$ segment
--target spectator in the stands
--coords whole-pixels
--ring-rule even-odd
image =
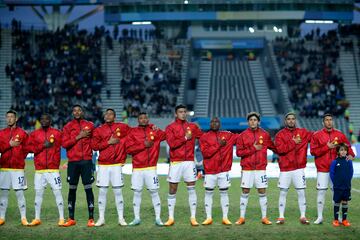
[[[100,95],[103,78],[101,71],[101,57],[100,53],[101,45],[101,38],[104,34],[104,28],[95,28],[93,34],[84,30],[79,30],[75,27],[65,26],[64,29],[53,32],[49,31],[31,34],[35,36],[30,38],[30,31],[21,30],[21,22],[13,20],[13,47],[16,58],[11,65],[6,67],[5,71],[13,83],[13,97],[14,99],[12,108],[22,113],[18,122],[26,129],[33,129],[37,120],[43,112],[47,112],[53,116],[53,123],[55,127],[62,128],[63,124],[68,120],[68,111],[71,106],[75,104],[80,104],[86,109],[88,114],[87,118],[99,124],[102,118],[102,107]]]
[[[344,86],[338,61],[339,57],[339,50],[340,46],[338,37],[336,31],[330,31],[326,34],[320,35],[319,31],[308,34],[304,39],[291,40],[287,38],[277,38],[274,43],[274,49],[280,69],[282,73],[281,80],[289,85],[290,93],[290,100],[295,108],[302,117],[316,117],[320,116],[325,112],[330,112],[336,116],[342,115],[347,107],[348,103],[345,98]]]

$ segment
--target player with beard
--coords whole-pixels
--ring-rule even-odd
[[[296,115],[292,111],[286,114],[284,119],[285,127],[276,134],[275,139],[275,144],[277,152],[279,156],[279,162],[280,174],[278,184],[279,189],[280,187],[279,206],[279,217],[276,224],[285,224],[285,217],[284,217],[286,202],[286,198],[291,182],[294,186],[298,195],[298,203],[300,211],[300,222],[303,224],[310,224],[305,215],[306,211],[306,203],[305,190],[306,188],[305,169],[307,161],[307,150],[312,134],[313,133],[304,128],[296,128]]]

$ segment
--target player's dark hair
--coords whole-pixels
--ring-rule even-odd
[[[256,112],[251,112],[247,114],[247,120],[248,122],[250,118],[254,116],[256,117],[259,122],[260,120],[260,114]]]
[[[17,112],[14,110],[11,109],[7,111],[6,114],[6,115],[10,113],[15,115],[16,118],[17,116]]]
[[[75,107],[79,107],[82,111],[83,109],[83,107],[81,105],[77,104],[73,105],[72,108],[73,110]]]
[[[113,112],[115,117],[116,117],[116,113],[114,109],[112,108],[108,108],[105,110],[106,111],[104,112],[111,111]]]
[[[332,117],[334,116],[330,113],[327,113],[325,114],[324,114],[322,118],[323,118],[323,122],[327,116],[328,117],[334,118]]]
[[[341,143],[337,145],[336,150],[336,151],[339,156],[339,152],[341,148],[342,150],[342,148],[346,150],[348,153],[349,146],[345,143]]]
[[[175,112],[176,114],[177,110],[182,108],[187,109],[187,107],[185,105],[181,104],[179,106],[178,104],[175,108]]]
[[[47,116],[50,120],[51,122],[52,120],[52,118],[50,114],[48,113],[42,113],[40,117],[40,120],[43,116]]]

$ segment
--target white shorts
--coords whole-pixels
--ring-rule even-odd
[[[288,189],[290,186],[292,182],[296,190],[297,189],[302,189],[306,188],[306,182],[304,169],[296,169],[296,170],[284,172],[280,172],[278,184],[278,185],[279,188]]]
[[[221,172],[223,173],[215,174],[205,174],[204,185],[205,188],[214,189],[217,185],[219,188],[220,189],[225,189],[230,187],[231,185],[229,174],[229,172]]]
[[[46,188],[47,184],[49,183],[49,184],[53,190],[58,190],[62,188],[62,184],[61,177],[59,171],[48,172],[44,172],[40,171],[35,173],[34,182],[34,186],[35,190],[40,190]]]
[[[133,190],[142,190],[145,182],[146,187],[148,190],[152,190],[159,189],[159,180],[156,171],[156,169],[148,169],[136,170],[137,169],[133,170],[131,179],[132,187]]]
[[[319,190],[326,190],[330,185],[330,189],[333,189],[333,184],[330,178],[330,174],[327,172],[317,172],[317,184],[316,188]]]
[[[122,166],[119,164],[115,165],[98,165],[97,178],[96,185],[99,187],[109,187],[110,182],[113,188],[123,187],[124,183],[123,181],[122,170]]]
[[[252,188],[255,184],[255,188],[259,189],[260,188],[267,188],[268,186],[268,184],[266,172],[265,170],[256,170],[254,171],[242,171],[241,182],[241,187],[244,188]]]
[[[196,169],[194,161],[185,161],[181,162],[172,162],[170,163],[169,172],[168,176],[167,181],[171,183],[178,183],[182,180],[180,179],[183,178],[185,182],[195,182],[196,180]]]
[[[0,170],[0,189],[6,190],[10,190],[11,188],[15,190],[26,190],[27,188],[27,183],[25,175],[24,170],[20,169],[18,170]]]

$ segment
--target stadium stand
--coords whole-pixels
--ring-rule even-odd
[[[344,85],[339,64],[339,55],[338,53],[340,46],[339,40],[335,31],[330,31],[327,35],[317,36],[309,35],[302,39],[293,39],[283,38],[277,39],[274,43],[274,51],[277,56],[277,60],[281,70],[281,80],[288,83],[291,94],[289,98],[292,103],[295,110],[299,111],[300,116],[305,117],[320,117],[326,112],[331,112],[334,116],[339,116],[343,114],[348,104],[345,98]]]
[[[177,97],[180,85],[183,79],[184,52],[188,50],[186,41],[181,41],[176,42],[161,40],[155,40],[148,42],[144,42],[140,40],[132,39],[126,39],[121,41],[121,48],[119,57],[121,72],[121,92],[124,101],[124,105],[128,112],[129,116],[136,117],[140,111],[146,111],[153,116],[170,116],[177,102]]]
[[[20,112],[19,122],[25,129],[33,129],[42,112],[49,112],[53,117],[53,122],[55,127],[61,128],[70,117],[71,106],[75,104],[80,104],[85,107],[87,114],[87,118],[99,124],[102,118],[102,107],[100,93],[104,82],[103,77],[101,72],[100,53],[101,38],[104,33],[100,28],[96,28],[94,33],[89,33],[85,30],[79,30],[75,27],[66,26],[64,29],[53,32],[48,31],[42,32],[33,32],[13,27],[12,37],[13,39],[13,56],[9,76],[12,82],[13,100],[12,108]]]
[[[248,112],[260,109],[256,94],[255,87],[252,81],[251,74],[249,67],[249,63],[247,61],[239,60],[233,60],[213,59],[213,65],[210,85],[209,116],[221,116],[228,117],[245,116]]]

